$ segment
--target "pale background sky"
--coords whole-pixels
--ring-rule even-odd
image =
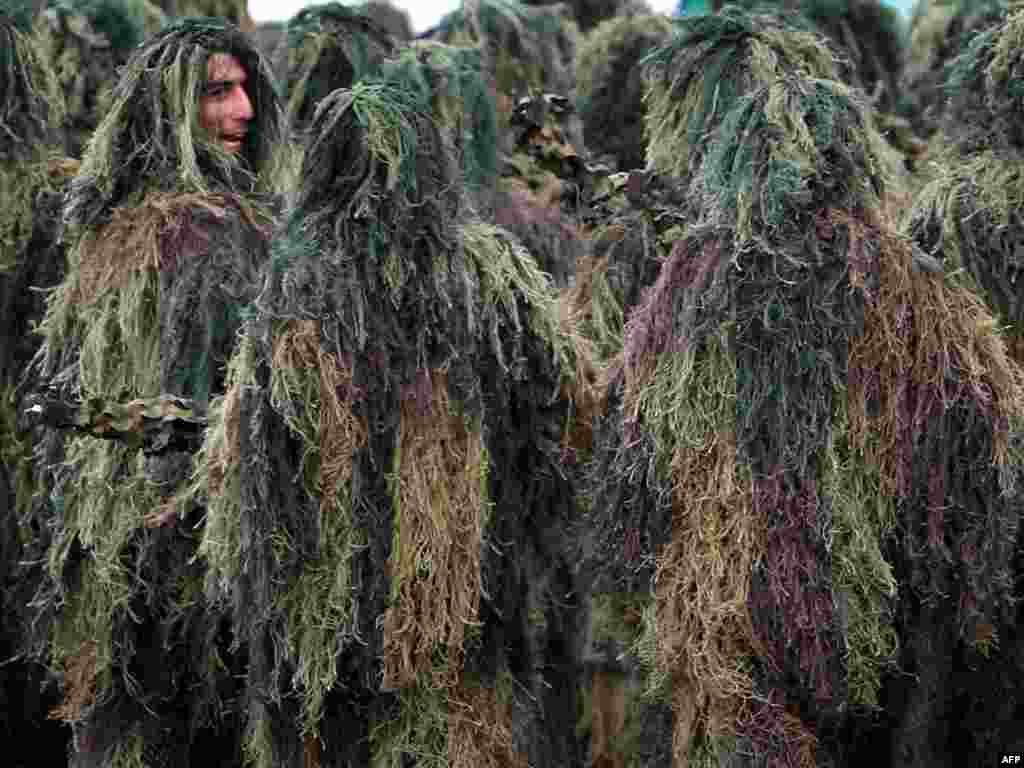
[[[461,4],[460,0],[393,0],[394,4],[408,12],[415,32],[420,33],[435,25],[443,16],[456,8]],[[255,21],[287,20],[302,8],[311,3],[300,0],[248,0],[249,13]],[[676,7],[676,0],[647,0],[656,12],[669,13]]]
[[[400,0],[394,3],[409,13],[415,33],[424,32],[434,25],[445,15],[460,5],[460,0]],[[287,20],[303,7],[311,3],[301,0],[249,0],[248,5],[250,14],[255,21]],[[660,13],[671,13],[677,5],[677,0],[647,0],[653,10]],[[908,14],[914,0],[882,0]]]

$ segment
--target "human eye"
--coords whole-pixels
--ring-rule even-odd
[[[204,95],[217,98],[226,95],[229,89],[229,84],[224,82],[211,82],[204,85],[203,92]]]

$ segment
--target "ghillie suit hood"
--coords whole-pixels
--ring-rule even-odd
[[[354,7],[388,33],[392,39],[400,43],[406,43],[413,39],[414,33],[409,13],[389,0],[371,0]]]
[[[676,22],[674,36],[638,63],[646,78],[646,111],[644,128],[647,147],[647,171],[614,174],[598,181],[584,223],[592,248],[579,265],[571,302],[588,338],[596,344],[603,359],[610,359],[621,351],[623,325],[643,293],[657,277],[662,263],[676,241],[700,212],[700,190],[689,188],[702,169],[710,137],[720,130],[724,117],[744,94],[787,75],[798,73],[834,80],[839,76],[830,50],[820,37],[805,30],[794,30],[770,14],[748,14],[737,8],[727,8],[718,14],[692,17]]]
[[[458,161],[429,102],[402,80],[368,78],[323,100],[315,112],[297,199],[275,242],[267,280],[232,368],[233,386],[214,409],[197,490],[208,489],[211,505],[202,551],[210,565],[208,590],[234,606],[237,631],[250,645],[248,754],[256,766],[340,765],[574,765],[573,594],[560,540],[573,498],[559,458],[576,359],[559,326],[553,292],[527,253],[504,232],[465,217]]]
[[[67,740],[63,730],[47,720],[47,709],[55,703],[52,686],[44,693],[44,667],[17,657],[23,652],[29,603],[38,574],[21,565],[38,553],[33,546],[36,535],[26,513],[36,482],[31,459],[32,437],[19,428],[17,416],[23,400],[17,388],[37,346],[30,327],[42,317],[43,298],[33,287],[48,288],[58,281],[63,269],[63,253],[57,245],[60,200],[68,165],[60,156],[61,95],[55,76],[40,51],[32,31],[29,6],[0,1],[0,557],[0,738],[13,753],[34,754],[36,759],[49,762],[63,759]]]
[[[717,14],[693,17],[679,22],[679,33],[643,61],[650,79],[646,117],[647,163],[650,170],[686,179],[698,169],[710,144],[706,139],[716,131],[737,100],[755,88],[789,74],[801,73],[811,77],[839,79],[834,56],[818,35],[810,31],[796,30],[778,16],[745,12],[737,8],[727,8]]]
[[[537,7],[525,5],[517,0],[470,0],[442,20],[431,37],[453,45],[479,47],[482,53],[482,69],[492,81],[498,100],[498,111],[504,128],[517,100],[522,97],[549,92],[572,98],[575,76],[573,67],[579,36],[578,29],[563,5]]]
[[[949,100],[934,179],[920,192],[906,228],[923,249],[943,262],[948,273],[961,272],[970,286],[979,292],[1010,332],[1016,360],[1024,362],[1024,303],[1022,299],[1024,262],[1019,243],[1024,234],[1024,222],[1019,214],[1024,203],[1024,133],[1018,83],[1024,71],[1021,46],[1024,41],[1024,12],[1013,12],[1001,25],[977,34],[965,50],[949,67],[946,88]]]
[[[272,204],[256,194],[283,133],[282,113],[261,57],[237,30],[218,20],[175,23],[135,51],[114,88],[111,108],[92,141],[67,199],[68,273],[59,287],[49,295],[38,366],[59,395],[71,399],[107,398],[122,402],[168,394],[205,404],[224,389],[224,366],[234,345],[243,306],[255,299],[258,272],[266,257]],[[143,451],[129,443],[52,434],[39,453],[50,478],[35,513],[53,533],[44,558],[46,578],[36,598],[35,627],[39,649],[65,678],[64,700],[53,716],[75,725],[75,765],[187,764],[191,748],[214,764],[237,762],[240,737],[235,731],[234,679],[240,672],[225,619],[203,598],[204,565],[194,557],[204,515],[200,506],[174,502],[192,471],[190,454],[167,447]],[[200,133],[195,115],[210,53],[232,52],[248,71],[247,85],[255,114],[240,161],[229,157]]]
[[[617,170],[624,171],[642,168],[645,162],[644,122],[645,108],[644,102],[645,80],[640,62],[648,53],[664,45],[672,33],[672,24],[666,17],[658,15],[638,15],[608,19],[586,35],[578,50],[575,68],[577,75],[577,108],[583,124],[585,141],[590,152],[596,157],[607,155],[612,157]]]
[[[582,33],[586,34],[603,22],[617,16],[626,16],[650,13],[650,8],[644,0],[571,0],[559,2],[555,0],[525,0],[526,5],[537,6],[563,5],[568,8],[572,17]]]
[[[871,104],[880,112],[891,112],[897,107],[900,97],[899,84],[904,65],[906,41],[906,31],[899,10],[879,0],[738,0],[741,7],[772,12],[784,12],[797,14],[811,24],[814,29],[824,36],[837,51],[841,80],[862,89]]]
[[[464,190],[464,202],[477,210],[482,216],[486,213],[499,170],[499,129],[494,96],[482,71],[482,55],[479,49],[447,45],[433,41],[416,41],[408,46],[401,48],[395,57],[382,65],[382,77],[415,95],[418,102],[427,104],[440,129],[445,148],[455,159],[461,170],[459,181]]]
[[[250,33],[254,28],[254,23],[248,11],[248,0],[156,0],[160,6],[170,19],[177,19],[185,17],[204,17],[225,19],[238,26],[243,32]]]
[[[978,33],[1005,21],[1007,9],[1006,0],[917,0],[911,20],[909,46],[906,65],[901,84],[906,100],[901,112],[909,117],[916,133],[928,140],[942,127],[946,98],[944,87],[951,62],[966,51],[970,42]]]
[[[982,303],[894,232],[881,210],[885,176],[882,150],[863,103],[844,84],[794,73],[737,93],[689,186],[700,207],[626,325],[623,351],[610,378],[620,399],[599,442],[592,519],[598,576],[612,580],[654,569],[650,591],[631,601],[645,619],[632,641],[645,666],[649,693],[673,708],[673,764],[718,765],[720,760],[745,759],[753,764],[860,765],[877,758],[897,764],[965,764],[965,754],[949,755],[961,735],[978,751],[984,734],[967,726],[961,734],[941,730],[956,719],[947,699],[934,703],[944,681],[966,684],[966,672],[1013,630],[1011,565],[1021,464],[1010,433],[1021,417],[1022,378]],[[921,675],[921,690],[902,688],[902,671]],[[1005,695],[971,690],[990,707]],[[893,755],[865,754],[863,745],[890,747]],[[891,733],[865,733],[891,717]],[[929,643],[947,655],[929,656]]]
[[[363,12],[333,2],[304,8],[287,23],[284,36],[275,55],[274,67],[284,90],[287,113],[290,125],[297,131],[305,131],[319,101],[338,88],[349,88],[354,83],[377,70],[381,62],[395,53],[395,41]]]
[[[108,108],[109,85],[115,80],[117,68],[124,64],[131,52],[156,26],[141,0],[52,0],[37,18],[36,27],[42,46],[43,55],[51,62],[60,84],[67,109],[66,142],[69,153],[76,158],[81,157],[87,143]]]

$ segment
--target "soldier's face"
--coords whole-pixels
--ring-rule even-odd
[[[247,77],[245,70],[234,55],[226,53],[217,53],[210,56],[207,66],[207,81],[200,96],[199,113],[200,124],[228,153],[236,153],[240,151],[250,122],[255,115],[245,85]]]

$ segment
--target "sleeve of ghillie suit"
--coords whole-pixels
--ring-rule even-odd
[[[191,749],[221,765],[236,759],[238,738],[231,734],[231,660],[219,613],[204,597],[204,567],[195,557],[204,511],[184,495],[192,464],[191,455],[172,446],[85,435],[67,438],[52,493],[53,537],[47,556],[49,575],[40,597],[40,614],[48,620],[51,661],[64,675],[64,702],[55,714],[75,726],[75,765],[188,765]],[[254,299],[258,269],[266,254],[263,216],[252,206],[233,197],[151,194],[139,205],[117,209],[108,223],[79,239],[70,256],[67,278],[51,296],[44,324],[43,365],[83,399],[100,397],[122,402],[166,394],[192,399],[201,408],[224,387],[226,362],[240,324],[240,308]]]

